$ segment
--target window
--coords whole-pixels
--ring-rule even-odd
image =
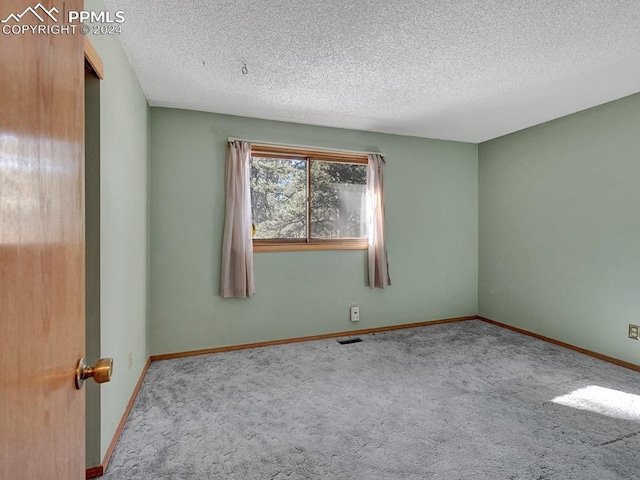
[[[322,249],[367,249],[366,189],[367,185],[367,156],[333,152],[311,151],[279,147],[253,145],[251,155],[251,196],[252,220],[255,227],[253,242],[255,251],[313,250]]]

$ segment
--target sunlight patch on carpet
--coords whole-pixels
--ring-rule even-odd
[[[555,397],[552,402],[578,409],[597,413],[611,417],[631,420],[640,421],[640,396],[612,389],[596,386],[587,386],[587,387],[576,390],[566,395]]]

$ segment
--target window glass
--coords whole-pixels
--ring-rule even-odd
[[[365,198],[366,190],[366,165],[337,162],[311,161],[310,168],[311,202],[311,238],[323,239],[367,238],[366,226]]]
[[[367,155],[278,146],[254,145],[252,149],[250,176],[254,251],[279,251],[345,249],[368,249],[366,213],[367,173]]]
[[[251,167],[251,190],[252,220],[255,226],[254,239],[307,239],[307,201],[306,160],[294,159],[267,158],[253,157]]]

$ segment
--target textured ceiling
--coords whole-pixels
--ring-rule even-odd
[[[125,11],[122,43],[151,105],[172,107],[318,125],[472,142],[484,141],[640,91],[640,0],[197,0],[106,0],[107,9]],[[249,73],[241,73],[245,62]]]

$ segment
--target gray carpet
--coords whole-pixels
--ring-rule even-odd
[[[572,351],[478,321],[468,321],[361,336],[362,342],[342,346],[332,339],[157,362],[151,365],[106,473],[105,480],[128,479],[270,479],[395,479],[546,479],[640,479],[640,374]]]

